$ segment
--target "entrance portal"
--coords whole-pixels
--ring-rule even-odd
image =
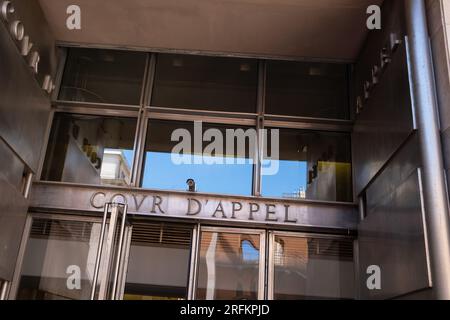
[[[313,299],[355,299],[353,249],[352,237],[258,229],[204,226],[199,224],[164,221],[153,218],[127,215],[126,206],[114,214],[114,209],[105,221],[100,218],[66,215],[30,214],[27,223],[27,236],[22,245],[23,256],[19,264],[11,290],[12,298],[23,299],[110,299],[139,300],[194,299],[202,300]]]

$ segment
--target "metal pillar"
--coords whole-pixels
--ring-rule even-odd
[[[0,300],[5,300],[7,299],[7,295],[8,291],[9,283],[8,281],[0,281]]]
[[[439,124],[435,83],[427,24],[426,11],[424,0],[405,0],[405,10],[408,38],[411,76],[413,92],[413,99],[415,106],[415,114],[418,126],[418,134],[420,139],[423,177],[423,188],[425,212],[431,257],[431,269],[434,292],[437,299],[450,300],[450,240],[449,213],[447,192],[444,175],[444,169]]]

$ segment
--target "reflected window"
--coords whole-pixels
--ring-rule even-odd
[[[250,263],[255,262],[259,262],[259,250],[254,246],[250,240],[243,240],[241,246],[242,257],[243,261],[249,262]]]
[[[318,118],[349,119],[348,71],[348,66],[343,64],[312,63],[283,61],[268,61],[267,65],[266,108],[266,114],[296,116]]]
[[[350,145],[350,135],[342,133],[305,131],[289,129],[279,129],[279,160],[275,159],[276,155],[267,154],[263,162],[263,168],[277,168],[277,170],[267,170],[262,176],[262,196],[298,199],[347,202],[352,202],[351,152]],[[272,150],[271,139],[268,139],[268,151]],[[268,137],[272,136],[269,129]]]
[[[155,80],[151,105],[159,107],[169,107],[191,109],[212,110],[253,113],[256,111],[257,86],[257,60],[187,55],[159,54],[157,59]]]
[[[147,188],[174,190],[187,190],[186,180],[194,179],[196,186],[196,191],[227,194],[250,195],[252,191],[253,159],[249,147],[251,140],[257,137],[252,135],[255,131],[246,127],[229,126],[218,124],[208,124],[202,123],[150,120],[146,143],[145,164],[142,182],[142,187]],[[226,141],[234,141],[235,148],[227,150]],[[247,138],[239,133],[248,133]],[[202,142],[202,137],[210,137]],[[199,141],[197,146],[195,140]],[[236,133],[236,137],[231,135]]]
[[[259,273],[261,265],[260,252],[260,236],[258,235],[203,231],[201,235],[196,295],[196,299],[203,300],[255,300],[259,298]]]
[[[277,300],[331,299],[354,299],[355,290],[354,286],[353,241],[349,239],[329,239],[288,236],[274,236],[275,248],[272,268],[273,272],[273,298]]]
[[[36,300],[85,300],[90,299],[96,256],[100,234],[101,224],[97,223],[77,221],[67,221],[43,219],[33,219],[30,235],[28,240],[22,267],[19,286],[17,295],[17,299]],[[70,275],[74,276],[72,281],[67,281]]]
[[[147,55],[145,53],[124,51],[69,48],[69,51],[61,86],[59,97],[60,100],[85,102],[118,104],[135,105],[139,105]]]
[[[133,148],[137,119],[130,118],[108,117],[57,113],[54,118],[41,180],[64,182],[126,186],[131,184],[131,170],[134,152]]]
[[[134,221],[133,227],[128,268],[124,296],[124,300],[174,300],[187,299],[188,278],[191,249],[191,244],[192,228],[176,224],[164,223],[150,223],[142,221]]]

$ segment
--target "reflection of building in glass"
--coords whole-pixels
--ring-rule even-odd
[[[100,174],[101,179],[103,184],[125,186],[130,184],[130,173],[131,169],[125,156],[124,152],[121,150],[105,149],[103,157],[103,161]]]

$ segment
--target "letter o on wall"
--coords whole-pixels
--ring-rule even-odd
[[[3,1],[1,5],[1,11],[2,17],[4,21],[8,21],[8,14],[10,14],[14,13],[15,10],[13,5],[12,5],[11,1]]]
[[[110,202],[113,203],[115,202],[121,204],[127,204],[127,200],[125,196],[126,195],[120,194],[122,193],[118,193],[116,194],[115,194],[111,197]],[[121,197],[123,201],[121,203],[118,199],[117,201],[116,199]]]
[[[17,20],[16,20],[12,22],[10,26],[10,30],[11,34],[16,41],[21,41],[23,38],[25,34],[24,26],[23,25],[21,21]]]
[[[106,194],[103,192],[97,192],[93,194],[90,200],[90,202],[91,206],[97,209],[99,209],[103,208],[105,204],[105,200]],[[100,203],[99,204],[96,200],[98,196],[102,196],[103,197],[103,201]]]

